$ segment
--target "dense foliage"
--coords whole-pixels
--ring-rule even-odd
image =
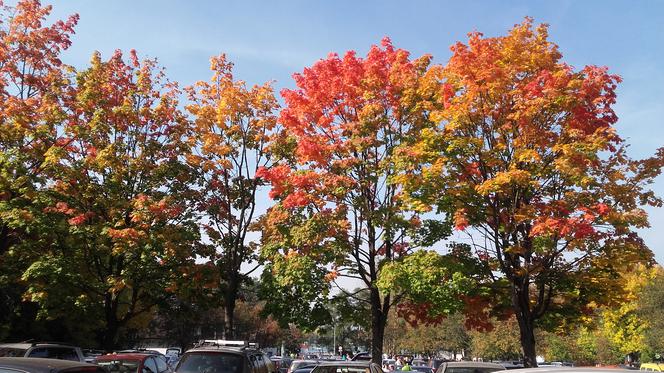
[[[305,332],[319,333],[317,340],[370,350],[377,362],[384,350],[434,353],[441,349],[488,358],[525,358],[526,365],[535,365],[536,339],[547,358],[616,363],[624,354],[646,360],[661,350],[662,273],[636,230],[649,227],[644,207],[663,204],[648,188],[664,165],[664,150],[643,161],[629,158],[626,142],[616,132],[615,95],[620,78],[599,66],[576,69],[564,62],[545,25],[535,26],[529,18],[498,38],[471,32],[468,42],[454,44],[449,62],[438,66],[429,54],[415,58],[386,38],[362,56],[330,54],[294,76],[295,88],[282,90],[282,110],[270,83],[249,87],[233,75],[233,64],[222,54],[211,59],[212,78],[181,89],[153,59],[142,59],[137,52],[94,53],[88,65],[77,69],[63,64],[59,55],[70,46],[78,16],[50,22],[51,8],[35,0],[20,0],[13,6],[0,5],[0,339],[64,339],[109,350],[136,343],[142,337],[161,338],[185,345],[200,337],[220,336],[253,339],[295,351]],[[438,245],[455,232],[471,239]],[[261,269],[258,283],[249,275]]]

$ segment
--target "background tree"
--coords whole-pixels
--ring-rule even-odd
[[[277,320],[282,328],[287,328],[291,323],[308,332],[314,331],[318,327],[331,323],[332,319],[326,304],[328,300],[329,290],[327,283],[321,280],[328,272],[310,257],[305,255],[299,256],[293,251],[284,257],[272,256],[272,260],[265,265],[260,282],[259,297],[266,302],[262,311],[263,316],[272,316]]]
[[[657,267],[648,268],[642,265],[636,265],[631,271],[627,272],[622,276],[625,278],[624,287],[625,291],[623,296],[619,303],[603,308],[600,315],[601,319],[601,329],[604,336],[615,346],[615,350],[624,358],[629,355],[636,357],[640,351],[646,351],[647,330],[651,327],[645,318],[640,317],[638,310],[638,300],[644,289],[662,269]]]
[[[429,115],[438,93],[438,67],[430,67],[430,55],[411,60],[408,52],[394,48],[388,39],[384,39],[380,47],[373,46],[365,58],[357,57],[353,51],[341,58],[333,54],[294,76],[298,89],[281,91],[285,102],[279,121],[285,128],[275,143],[276,153],[285,155],[278,166],[260,172],[260,176],[272,184],[270,196],[278,201],[271,210],[264,226],[263,239],[266,244],[264,251],[267,257],[309,255],[318,266],[333,266],[324,279],[334,284],[338,278],[345,277],[361,283],[370,293],[368,303],[371,309],[372,351],[373,361],[380,363],[383,347],[383,334],[389,311],[399,298],[398,294],[381,294],[377,286],[383,264],[408,254],[413,248],[411,238],[422,224],[417,215],[406,210],[399,199],[399,188],[388,181],[393,175],[393,150],[408,137],[417,135],[419,128],[430,122]],[[341,288],[348,296],[355,296]]]
[[[412,325],[395,314],[391,315],[386,328],[385,340],[386,350],[390,354],[397,354],[405,352],[416,354],[424,354],[430,356],[437,356],[442,352],[448,352],[452,358],[456,358],[470,347],[470,337],[466,330],[464,316],[460,313],[455,313],[441,320],[439,324],[433,327],[429,325],[423,324]]]
[[[139,61],[133,50],[127,63],[118,51],[107,61],[103,61],[98,53],[94,54],[89,68],[77,74],[75,92],[68,104],[72,115],[66,119],[55,146],[47,152],[44,163],[52,179],[48,186],[49,204],[46,210],[56,233],[43,239],[42,253],[22,276],[30,284],[26,294],[33,301],[39,303],[44,316],[82,313],[99,322],[99,343],[106,351],[117,347],[124,330],[147,324],[150,315],[161,298],[168,296],[167,287],[188,273],[182,271],[193,261],[198,237],[187,202],[191,197],[189,186],[191,172],[181,156],[189,151],[184,139],[188,129],[187,122],[178,109],[177,91],[174,85],[168,82],[153,60]]]
[[[475,255],[485,261],[507,286],[518,325],[526,366],[536,366],[535,326],[555,304],[551,300],[562,292],[580,306],[610,295],[607,291],[590,294],[584,289],[590,276],[611,279],[620,271],[615,268],[626,263],[652,260],[652,254],[633,229],[648,226],[647,216],[641,205],[661,206],[661,201],[645,188],[661,172],[663,149],[655,157],[641,161],[630,160],[625,151],[626,143],[617,135],[614,125],[618,120],[611,106],[616,102],[615,90],[620,78],[599,67],[587,66],[577,72],[563,61],[557,46],[548,40],[547,25],[533,27],[529,18],[502,37],[485,38],[479,33],[470,33],[468,45],[458,43],[452,47],[453,54],[443,71],[443,110],[431,115],[439,125],[424,130],[420,140],[401,148],[404,172],[396,179],[409,191],[415,205],[425,210],[434,205],[454,216],[456,229],[473,235]]]
[[[199,171],[199,200],[197,208],[201,215],[203,232],[215,250],[210,259],[218,268],[225,315],[224,338],[235,337],[234,320],[235,304],[241,284],[259,265],[242,273],[242,264],[255,261],[257,246],[247,236],[257,215],[257,193],[261,183],[255,175],[258,168],[270,169],[270,155],[266,143],[276,123],[275,109],[279,108],[269,83],[248,89],[243,81],[235,81],[232,74],[232,65],[223,54],[211,59],[212,78],[210,82],[200,81],[188,90],[191,102],[186,108],[194,116],[194,130],[188,140],[193,152],[188,158],[189,163]]]
[[[652,279],[645,284],[636,295],[639,297],[636,300],[637,304],[636,313],[641,321],[646,323],[647,327],[641,336],[644,340],[645,347],[641,352],[641,362],[648,362],[653,361],[655,353],[661,355],[664,350],[664,338],[662,337],[664,329],[664,316],[661,311],[664,306],[664,272],[661,267],[657,266],[657,271]]]
[[[493,360],[521,360],[522,354],[518,327],[518,323],[515,317],[510,318],[502,321],[494,319],[492,323],[495,327],[490,331],[484,331],[470,330],[470,345],[471,353],[473,357],[481,358],[488,361]]]
[[[42,218],[39,196],[41,188],[46,182],[42,164],[46,153],[57,139],[57,129],[67,112],[62,102],[69,86],[67,67],[62,64],[60,57],[61,52],[69,47],[78,16],[74,14],[65,20],[56,20],[52,23],[46,22],[51,10],[51,6],[41,6],[40,1],[22,0],[11,6],[0,3],[0,340],[10,335],[18,337],[23,333],[30,333],[30,325],[34,325],[34,306],[20,299],[25,285],[20,280],[21,273],[29,264],[32,258],[39,255],[39,249],[34,244],[48,227]],[[11,325],[22,325],[16,329]]]
[[[352,298],[343,293],[337,293],[330,301],[330,307],[336,319],[338,346],[341,346],[345,352],[360,351],[368,351],[371,345],[371,309],[367,301],[370,296],[370,292],[365,288],[356,288],[351,291],[355,294]]]

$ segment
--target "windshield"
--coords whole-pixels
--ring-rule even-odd
[[[26,353],[27,349],[5,347],[0,348],[0,357],[24,357]]]
[[[239,355],[222,353],[189,353],[184,355],[179,364],[177,370],[178,373],[242,373],[243,369],[243,357]]]
[[[119,360],[99,361],[96,363],[110,373],[139,373],[138,370],[140,362],[136,360],[127,360],[117,359]]]

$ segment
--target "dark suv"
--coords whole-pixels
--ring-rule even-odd
[[[247,344],[243,345],[239,345],[235,343],[224,343],[227,341],[207,341],[184,353],[175,369],[175,373],[276,373],[275,367],[266,354],[256,348],[251,347]]]
[[[85,362],[85,358],[80,348],[75,346],[61,343],[22,342],[20,343],[10,343],[0,344],[0,357],[20,357],[43,358],[66,360],[74,361]]]

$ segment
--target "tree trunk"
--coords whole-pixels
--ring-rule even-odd
[[[522,347],[524,367],[537,367],[536,354],[536,343],[534,335],[534,318],[530,308],[529,282],[527,278],[516,278],[513,284],[513,305],[519,326],[521,347]]]
[[[117,346],[118,333],[120,330],[120,325],[116,317],[112,316],[107,313],[106,318],[106,327],[102,333],[101,344],[102,349],[106,352],[113,352]]]
[[[236,304],[237,296],[238,292],[239,282],[234,274],[231,274],[227,285],[226,293],[224,296],[224,320],[223,339],[234,339],[236,335],[234,327],[234,312]]]
[[[381,365],[382,363],[383,345],[384,341],[384,335],[387,318],[387,312],[384,311],[386,308],[382,302],[381,302],[379,290],[375,287],[370,289],[371,295],[372,330],[371,353],[372,362]],[[389,299],[384,301],[389,302]],[[388,312],[389,308],[387,308]]]
[[[103,332],[101,340],[101,346],[104,351],[108,353],[112,352],[116,347],[117,340],[120,327],[119,321],[117,317],[117,305],[113,300],[111,295],[107,293],[105,303],[105,310],[106,326]]]
[[[224,308],[224,328],[223,339],[231,339],[235,338],[234,321],[234,317],[235,299],[229,300],[227,296]]]

